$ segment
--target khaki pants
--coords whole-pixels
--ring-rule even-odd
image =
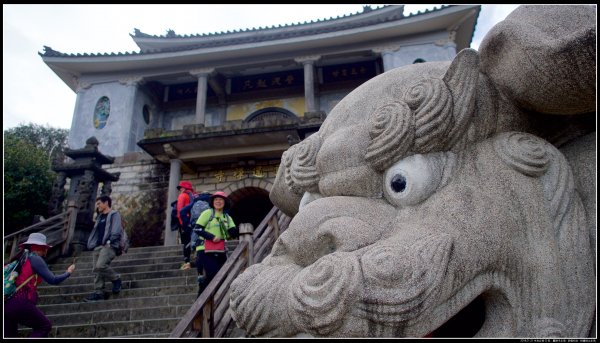
[[[106,281],[111,281],[111,282],[120,278],[120,275],[116,273],[110,265],[111,261],[116,257],[115,249],[107,245],[101,245],[103,246],[96,247],[93,252],[93,269],[92,271],[95,275],[94,285],[94,289],[96,293],[103,293],[104,286]]]

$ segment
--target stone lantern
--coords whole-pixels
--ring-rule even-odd
[[[110,173],[102,169],[102,165],[114,163],[114,157],[102,154],[98,149],[99,141],[94,137],[90,137],[86,142],[85,148],[79,149],[65,149],[65,155],[71,158],[73,162],[56,164],[51,168],[58,174],[53,186],[52,196],[49,203],[49,215],[56,215],[63,211],[62,205],[65,199],[65,191],[66,179],[70,177],[70,184],[67,198],[68,202],[74,201],[78,209],[74,235],[71,245],[71,252],[75,254],[86,249],[87,239],[93,227],[93,217],[99,183],[103,184],[99,195],[110,195],[112,182],[118,181],[120,173]]]

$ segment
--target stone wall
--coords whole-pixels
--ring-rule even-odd
[[[135,152],[116,158],[114,164],[103,167],[110,173],[120,172],[120,180],[112,184],[113,209],[120,211],[127,224],[132,246],[150,246],[163,244],[165,222],[167,206],[167,194],[169,171],[169,167],[153,159],[146,154]]]

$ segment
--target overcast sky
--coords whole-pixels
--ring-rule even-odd
[[[43,51],[43,45],[64,53],[110,53],[140,51],[129,34],[134,34],[134,28],[151,35],[165,35],[169,28],[182,35],[190,35],[289,24],[354,14],[362,11],[362,5],[179,5],[3,5],[3,130],[23,124],[32,123],[70,130],[76,95],[42,60],[38,53]],[[471,47],[477,50],[482,39],[492,26],[506,17],[518,5],[482,5]],[[405,5],[405,15],[427,8],[439,8],[439,5]],[[374,8],[382,5],[370,5]]]

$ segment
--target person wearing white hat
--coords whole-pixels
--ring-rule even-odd
[[[71,264],[63,274],[56,275],[51,272],[43,258],[51,246],[47,244],[46,237],[43,233],[31,233],[26,241],[18,245],[21,249],[11,262],[21,258],[23,254],[26,254],[26,260],[17,268],[18,274],[16,281],[17,287],[21,286],[4,304],[4,337],[18,337],[18,324],[33,328],[29,337],[47,337],[52,328],[52,324],[42,311],[36,306],[38,298],[37,286],[45,280],[48,284],[55,285],[59,284],[65,280],[72,274],[75,269],[75,265]]]

